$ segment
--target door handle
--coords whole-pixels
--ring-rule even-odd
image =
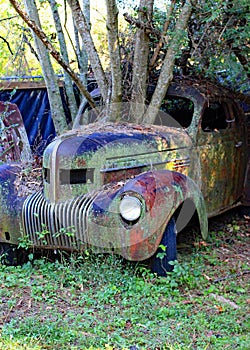
[[[241,147],[243,143],[241,142],[243,141],[239,141],[235,146],[237,148]]]

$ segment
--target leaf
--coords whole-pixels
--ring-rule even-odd
[[[216,305],[216,307],[219,313],[223,313],[224,311],[223,307],[219,305]]]
[[[155,256],[161,260],[165,257],[166,253],[165,255],[165,252],[161,252],[163,253],[159,253]]]
[[[161,248],[163,252],[166,252],[167,247],[165,245],[161,244],[160,243],[159,248]]]

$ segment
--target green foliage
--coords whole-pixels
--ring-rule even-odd
[[[174,268],[173,273],[169,273],[166,278],[161,278],[149,272],[146,265],[126,262],[116,256],[106,255],[94,255],[88,250],[81,255],[72,255],[58,254],[58,260],[50,262],[46,259],[35,260],[22,266],[12,267],[0,265],[0,278],[1,282],[0,297],[0,319],[2,323],[0,341],[0,349],[43,349],[48,348],[59,349],[111,349],[115,348],[126,349],[135,346],[139,349],[157,348],[174,350],[185,349],[245,349],[249,348],[246,308],[248,297],[248,288],[247,279],[235,277],[239,271],[246,271],[247,267],[244,259],[235,266],[232,258],[228,264],[224,261],[229,253],[235,256],[235,250],[240,249],[242,255],[247,244],[245,236],[242,232],[240,225],[233,221],[222,231],[212,231],[209,244],[197,246],[192,252],[179,254],[179,262],[173,262]],[[229,231],[234,242],[233,246],[225,243],[225,230]],[[233,278],[227,278],[216,284],[218,277],[229,276]],[[222,296],[226,302],[219,301]]]
[[[19,237],[19,241],[18,248],[29,249],[32,245],[32,243],[28,235],[23,235],[20,239]]]
[[[248,43],[249,39],[250,21],[249,3],[245,0],[238,2],[220,0],[216,2],[212,1],[201,1],[197,8],[190,24],[190,30],[192,34],[192,40],[195,45],[190,62],[195,70],[207,77],[214,79],[219,78],[220,82],[231,88],[243,91],[249,86],[248,81],[248,77],[250,73],[250,69],[249,60],[250,52]]]

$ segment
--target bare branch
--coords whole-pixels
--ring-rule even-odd
[[[0,39],[1,39],[6,43],[11,54],[13,55],[13,53],[9,44],[7,40],[1,36],[0,35]]]
[[[8,17],[6,18],[0,19],[0,22],[8,20],[19,17],[17,16],[10,16],[12,17]]]
[[[123,15],[126,21],[132,25],[133,25],[138,28],[144,30],[145,33],[149,35],[151,35],[157,38],[158,39],[160,39],[162,34],[159,30],[153,27],[152,23],[148,22],[145,23],[139,20],[134,18],[127,13],[124,13]]]
[[[31,44],[27,37],[25,33],[23,33],[23,39],[24,43],[26,43],[29,47],[32,54],[34,54],[34,55],[39,63],[39,58],[37,53],[36,51]]]

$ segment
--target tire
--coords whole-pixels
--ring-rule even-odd
[[[12,244],[6,243],[0,243],[0,263],[10,266],[16,266],[23,263],[23,255],[21,250],[17,248],[17,246]]]
[[[167,272],[171,272],[173,270],[174,266],[168,263],[171,261],[173,261],[177,259],[177,254],[176,231],[176,226],[174,218],[171,218],[163,234],[162,239],[160,245],[157,250],[153,257],[151,259],[151,271],[155,273],[159,276],[166,276]],[[160,254],[163,253],[164,255],[162,259],[156,256],[160,253]],[[160,247],[161,245],[166,246],[166,251],[164,248],[164,250]]]

